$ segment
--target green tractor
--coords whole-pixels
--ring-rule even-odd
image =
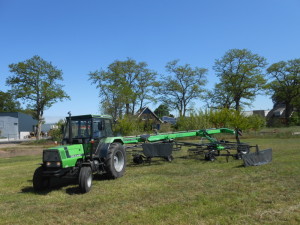
[[[43,161],[40,167],[35,170],[33,177],[33,187],[35,191],[41,191],[49,187],[51,178],[55,177],[60,178],[77,178],[81,192],[84,193],[89,192],[92,186],[93,174],[105,174],[110,179],[118,178],[123,176],[126,168],[126,154],[122,137],[113,137],[112,126],[112,117],[105,115],[99,116],[93,115],[73,116],[69,113],[64,131],[62,145],[43,150]]]
[[[84,193],[89,192],[92,186],[93,174],[105,175],[109,179],[115,179],[123,176],[125,172],[127,158],[125,154],[133,150],[133,162],[137,164],[143,163],[145,158],[150,163],[152,157],[160,157],[172,161],[172,152],[174,143],[178,146],[190,146],[195,147],[191,151],[195,154],[199,154],[204,155],[206,160],[214,161],[217,156],[231,156],[240,159],[249,154],[251,146],[247,144],[219,141],[211,136],[217,134],[235,134],[234,130],[226,128],[199,130],[167,133],[126,137],[117,137],[113,135],[112,126],[112,117],[105,115],[92,115],[72,116],[69,112],[69,117],[65,118],[67,122],[64,131],[64,136],[62,141],[62,145],[43,150],[43,161],[40,166],[35,171],[33,177],[33,187],[35,191],[41,191],[49,187],[51,178],[77,178],[81,192]],[[202,144],[183,142],[176,142],[174,139],[192,137],[196,136],[207,139],[210,142]],[[249,157],[249,162],[262,163],[271,161],[271,154],[264,154],[268,156],[266,160],[257,154],[253,156]],[[137,152],[138,148],[142,148],[143,152]],[[231,154],[231,149],[237,152]]]

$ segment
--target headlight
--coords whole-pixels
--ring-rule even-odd
[[[61,166],[61,162],[59,161],[57,162],[47,162],[45,163],[47,167],[60,167]]]

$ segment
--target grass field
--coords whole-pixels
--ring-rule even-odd
[[[257,144],[263,149],[273,147],[273,163],[257,167],[243,167],[241,160],[230,159],[228,163],[223,157],[214,162],[208,162],[194,158],[179,158],[183,155],[188,155],[184,150],[175,153],[175,160],[170,163],[157,159],[150,165],[128,166],[124,177],[116,180],[104,180],[100,178],[94,180],[91,192],[84,194],[80,194],[75,180],[61,183],[54,182],[52,189],[40,194],[34,193],[32,187],[32,174],[41,160],[41,156],[25,156],[0,159],[0,224],[173,224],[300,224],[300,139],[247,139],[246,141],[252,144]]]

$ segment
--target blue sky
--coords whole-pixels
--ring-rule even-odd
[[[99,114],[99,104],[98,89],[88,81],[88,73],[107,66],[115,60],[124,60],[129,57],[138,61],[146,61],[150,68],[161,74],[165,73],[165,66],[167,62],[176,59],[180,59],[180,63],[188,63],[194,66],[208,68],[208,88],[212,88],[217,79],[212,68],[215,60],[221,58],[227,50],[234,48],[246,48],[258,54],[267,58],[269,64],[284,60],[300,58],[300,0],[212,0],[208,1],[194,0],[153,0],[149,1],[133,0],[88,0],[84,1],[70,0],[53,0],[49,1],[33,0],[0,0],[0,90],[6,91],[5,81],[9,73],[8,65],[28,59],[37,54],[63,71],[65,90],[71,97],[71,101],[65,101],[54,105],[44,112],[47,122],[53,122],[56,118],[66,116],[69,110],[73,115],[84,114]],[[268,96],[258,96],[251,109],[272,109],[272,102]],[[201,107],[204,103],[196,102],[196,108]],[[159,105],[152,105],[153,109]]]

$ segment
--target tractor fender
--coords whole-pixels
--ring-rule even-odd
[[[123,141],[120,139],[114,139],[109,143],[99,142],[96,149],[95,154],[97,156],[100,158],[106,158],[108,153],[108,149],[109,149],[111,143],[117,142],[122,144],[123,146]]]
[[[111,143],[102,143],[100,142],[97,147],[95,153],[96,156],[100,158],[105,158],[107,157],[108,149]]]

